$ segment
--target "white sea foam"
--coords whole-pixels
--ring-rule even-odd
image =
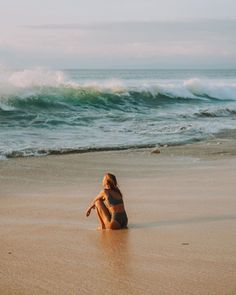
[[[46,70],[39,68],[35,68],[37,69],[26,69],[19,71],[3,71],[6,73],[1,73],[0,78],[0,82],[1,84],[5,83],[7,85],[19,88],[27,88],[37,86],[57,86],[62,84],[65,83],[65,76],[63,72],[61,71],[54,71]]]
[[[194,95],[198,96],[202,96],[206,95],[213,98],[222,99],[232,99],[236,100],[236,81],[234,80],[229,81],[227,80],[216,80],[212,81],[210,80],[203,80],[196,78],[195,78],[184,81],[183,85],[188,91]]]
[[[4,103],[0,101],[0,110],[7,111],[11,111],[15,109],[15,108],[7,104],[4,104]]]
[[[0,69],[0,99],[6,106],[6,102],[9,97],[16,96],[20,99],[23,97],[27,96],[27,93],[34,93],[35,88],[46,87],[57,87],[65,83],[65,74],[61,71],[54,71],[46,70],[39,68],[35,69],[31,69],[17,70],[15,71],[7,69]]]
[[[67,85],[80,88],[88,88],[93,89],[99,91],[119,93],[123,93],[131,91],[144,92],[149,92],[153,97],[157,96],[161,94],[174,97],[183,98],[199,98],[206,99],[210,98],[223,99],[221,100],[228,99],[236,100],[236,80],[216,80],[193,78],[192,79],[182,80],[177,79],[175,80],[133,80],[127,81],[116,79],[107,80],[103,80],[80,82],[67,82]]]
[[[210,97],[220,99],[231,99],[236,100],[236,79],[203,79],[197,78],[179,80],[178,78],[174,79],[126,79],[128,80],[115,78],[107,79],[100,79],[82,80],[79,76],[75,79],[71,78],[64,71],[56,71],[39,68],[34,69],[27,69],[14,71],[5,69],[0,70],[0,99],[3,100],[4,96],[8,96],[15,95],[19,97],[23,96],[27,96],[27,93],[33,93],[41,88],[50,87],[68,87],[78,89],[84,89],[101,92],[118,93],[128,93],[129,91],[146,92],[150,93],[154,97],[160,94],[181,98],[194,98],[199,97],[207,99]]]

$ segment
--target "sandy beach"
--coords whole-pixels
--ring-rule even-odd
[[[222,138],[215,140],[177,147],[160,147],[160,153],[152,153],[151,149],[102,152],[56,156],[11,159],[0,162],[0,295],[55,294],[59,295],[72,294],[160,294],[176,295],[207,294],[231,295],[236,294],[235,270],[236,266],[236,190],[235,186],[236,172],[236,145],[233,139]],[[102,174],[108,170],[117,176],[123,194],[129,219],[129,229],[118,231],[96,231],[98,224],[94,212],[90,218],[85,218],[85,209],[101,188]]]

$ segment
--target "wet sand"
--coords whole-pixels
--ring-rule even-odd
[[[235,271],[236,267],[236,185],[236,146],[234,140],[221,139],[179,147],[160,147],[161,154],[151,153],[151,149],[104,152],[35,158],[15,159],[0,161],[0,294],[120,294],[206,294],[233,295],[236,291]],[[97,223],[95,213],[88,219],[84,213],[88,204],[100,189],[100,183],[103,173],[109,171],[117,175],[124,197],[129,220],[129,229],[118,231],[96,231]]]

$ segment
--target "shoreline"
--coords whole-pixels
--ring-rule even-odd
[[[0,291],[2,295],[17,294],[31,295],[53,294],[57,295],[72,294],[101,294],[106,292],[108,287],[112,294],[140,294],[157,294],[196,295],[200,294],[233,295],[236,287],[234,276],[236,264],[236,239],[233,234],[236,225],[235,200],[236,155],[235,140],[228,138],[175,147],[161,147],[159,153],[152,153],[153,149],[97,152],[44,157],[18,158],[0,162],[0,260],[1,264],[0,277]],[[129,220],[128,230],[116,231],[96,231],[97,221],[94,212],[90,218],[85,218],[85,210],[91,200],[101,190],[101,178],[106,171],[112,171],[117,177],[122,191]]]
[[[38,150],[36,154],[31,155],[30,150],[26,149],[25,151],[17,152],[13,152],[7,155],[2,155],[4,161],[5,160],[23,158],[45,157],[52,156],[75,155],[91,153],[110,152],[129,151],[127,152],[133,151],[135,152],[145,150],[150,151],[154,153],[165,152],[163,153],[169,156],[170,152],[179,155],[199,156],[204,155],[208,156],[219,153],[220,154],[236,155],[236,150],[234,147],[236,143],[236,130],[224,130],[226,131],[219,132],[216,137],[208,139],[201,140],[197,140],[193,142],[165,144],[144,144],[129,146],[108,147],[80,148],[76,149],[72,148],[66,148],[59,150],[48,150],[44,149]]]

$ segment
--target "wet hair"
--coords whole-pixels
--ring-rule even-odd
[[[107,182],[111,190],[115,190],[114,191],[119,193],[121,196],[122,198],[122,194],[118,186],[117,180],[115,176],[116,175],[114,175],[110,173],[107,173],[105,174]]]

